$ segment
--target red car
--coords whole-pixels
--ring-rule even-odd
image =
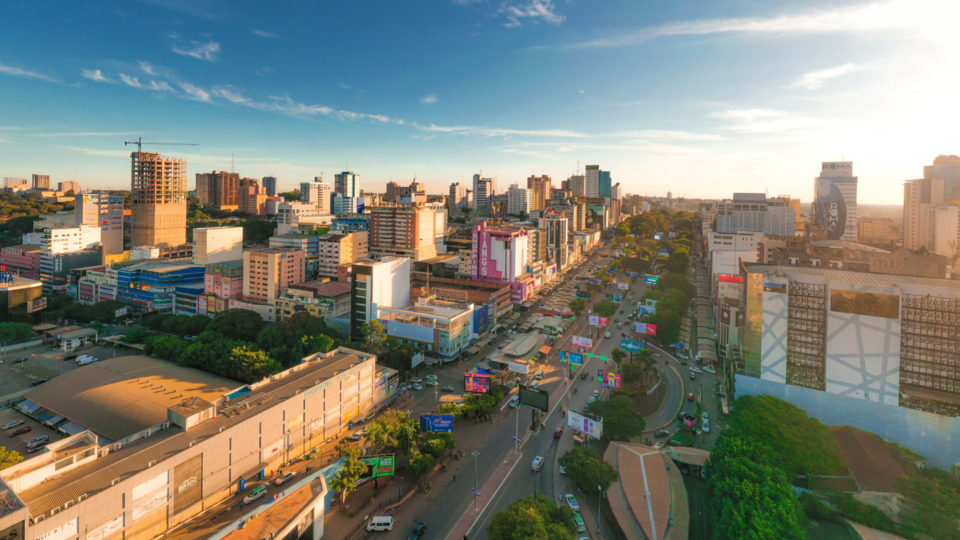
[[[9,437],[14,437],[31,431],[33,429],[29,426],[22,426],[16,429],[15,429],[9,433]]]
[[[695,397],[694,393],[689,393],[688,396],[688,400],[691,401],[695,401]]]
[[[561,438],[563,432],[563,428],[561,427],[560,427],[556,429],[554,433],[554,438],[557,439]]]

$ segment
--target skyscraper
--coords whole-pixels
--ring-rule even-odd
[[[131,156],[132,167],[131,180],[131,242],[133,247],[148,246],[165,246],[174,247],[186,243],[186,160],[164,157],[157,153],[133,152]]]
[[[600,172],[599,165],[587,165],[585,171],[584,196],[589,197],[599,197],[600,185]]]
[[[548,262],[556,263],[558,272],[566,267],[569,261],[569,248],[568,244],[569,232],[569,222],[565,215],[561,212],[555,209],[548,209],[542,221],[546,230],[546,257]]]
[[[458,213],[470,208],[470,200],[468,187],[457,182],[450,183],[450,187],[448,199],[448,208],[450,213]]]
[[[437,256],[436,243],[437,230],[436,209],[429,205],[393,205],[369,208],[370,218],[369,253],[372,258],[380,258],[388,256],[409,257],[417,261]]]
[[[41,189],[49,189],[50,183],[50,175],[32,174],[32,188]]]
[[[812,207],[813,224],[816,229],[825,231],[828,238],[856,242],[857,238],[857,177],[852,175],[852,162],[823,162],[821,173],[815,180],[814,200]]]
[[[318,176],[314,182],[305,182],[300,184],[300,201],[306,203],[314,205],[317,207],[318,214],[323,215],[331,214],[331,195],[333,192],[332,185],[321,182]]]
[[[347,197],[355,198],[361,196],[358,176],[354,173],[349,171],[345,171],[335,175],[335,192]]]
[[[223,211],[237,210],[239,206],[239,197],[240,177],[239,173],[235,173],[223,171],[215,171],[208,173],[196,173],[196,195],[202,207],[213,207]]]
[[[925,247],[929,251],[939,254],[950,256],[960,244],[960,237],[951,243],[947,238],[947,231],[951,225],[953,213],[949,210],[941,207],[953,207],[960,206],[960,156],[940,155],[934,161],[933,165],[924,166],[924,178],[906,181],[904,185],[903,224],[903,241],[906,248],[916,250]]]
[[[74,215],[76,226],[95,226],[101,228],[101,239],[104,254],[117,254],[123,252],[123,196],[118,194],[111,194],[105,191],[88,191],[76,195]]]
[[[566,182],[568,187],[567,188],[570,193],[573,197],[587,197],[586,186],[586,180],[584,175],[572,175]]]
[[[495,194],[495,184],[493,178],[484,178],[477,174],[473,174],[473,210],[475,215],[490,215],[490,198]]]
[[[507,193],[507,214],[512,215],[526,215],[530,213],[531,207],[531,201],[530,190],[525,188],[521,188],[516,184],[512,184]]]
[[[268,176],[262,177],[262,185],[266,195],[273,197],[277,195],[277,181],[276,177]]]
[[[546,209],[546,203],[551,197],[551,179],[548,175],[538,176],[531,175],[527,180],[527,187],[531,192],[531,210],[542,210]]]

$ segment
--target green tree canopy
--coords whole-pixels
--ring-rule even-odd
[[[585,307],[585,303],[583,299],[575,298],[569,302],[569,307],[571,311],[578,314],[582,312]]]
[[[645,426],[644,420],[636,403],[627,395],[617,392],[609,399],[596,401],[590,405],[589,413],[603,418],[603,437],[607,440],[613,440],[628,441],[633,437],[641,435]]]
[[[14,465],[20,462],[24,459],[20,453],[14,450],[10,450],[3,446],[0,446],[0,470],[1,470]]]
[[[559,505],[554,503],[544,495],[538,495],[534,497],[524,497],[514,502],[505,510],[495,513],[487,530],[489,540],[512,540],[516,539],[535,540],[568,540],[574,538],[576,529],[574,523],[572,510],[565,505]]]
[[[359,479],[366,471],[368,466],[359,459],[360,451],[358,447],[354,446],[346,446],[344,450],[346,454],[346,458],[342,469],[336,473],[331,483],[332,489],[341,495],[341,502],[344,502],[349,493],[355,489],[356,483]]]
[[[613,316],[619,308],[619,304],[605,299],[596,302],[593,307],[593,312],[598,315],[605,317]]]
[[[225,337],[232,339],[247,340],[255,338],[263,327],[264,323],[260,315],[253,311],[242,309],[229,309],[217,314],[208,326],[208,330]]]
[[[615,468],[604,460],[600,454],[588,447],[578,445],[561,457],[559,461],[565,468],[566,474],[585,490],[591,490],[598,486],[607,489],[617,478],[617,472]]]
[[[33,335],[31,325],[25,323],[15,322],[5,322],[0,324],[0,344],[7,345],[22,343],[30,340]]]
[[[419,424],[404,411],[397,409],[389,409],[368,424],[366,429],[368,441],[375,447],[408,451],[411,447],[419,430]]]

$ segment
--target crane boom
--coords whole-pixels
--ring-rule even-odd
[[[138,139],[134,141],[124,141],[124,145],[136,144],[138,153],[142,152],[142,144],[155,145],[172,145],[195,146],[199,146],[199,144],[193,143],[169,142],[143,142],[142,137],[138,137]]]

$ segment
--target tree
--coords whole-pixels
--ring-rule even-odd
[[[14,465],[20,462],[24,459],[20,453],[14,450],[8,450],[5,446],[0,446],[0,470],[1,470]]]
[[[378,353],[384,349],[386,345],[386,330],[382,323],[375,320],[371,320],[361,325],[362,344],[368,351]]]
[[[616,313],[620,306],[616,303],[608,300],[600,300],[594,304],[593,309],[594,313],[604,317],[608,317],[612,316]]]
[[[428,433],[420,444],[423,452],[431,455],[436,458],[440,457],[446,450],[453,450],[456,446],[455,442],[451,434],[447,433]]]
[[[332,488],[341,495],[341,503],[345,503],[346,496],[356,487],[356,483],[369,467],[359,459],[360,452],[359,448],[352,446],[347,446],[344,450],[346,454],[346,458],[342,469],[336,473],[331,484]]]
[[[566,474],[586,490],[591,490],[598,486],[607,489],[617,478],[617,472],[615,468],[605,461],[599,453],[585,446],[575,446],[572,450],[563,455],[559,461],[565,468]]]
[[[626,354],[619,348],[615,348],[611,353],[613,359],[619,366],[622,360],[625,358]]]
[[[281,370],[281,364],[269,356],[266,352],[254,349],[249,345],[242,345],[233,349],[230,353],[229,360],[234,374],[233,378],[249,383],[258,381]]]
[[[544,495],[538,495],[534,497],[524,497],[514,502],[505,510],[495,513],[487,530],[489,540],[511,540],[519,538],[535,540],[564,540],[573,538],[576,530],[573,518],[573,512],[568,506],[555,504]]]
[[[32,336],[32,328],[30,324],[15,322],[5,322],[0,324],[0,344],[6,345],[10,345],[29,341]]]
[[[615,440],[628,441],[632,438],[641,435],[645,426],[644,420],[636,403],[626,395],[616,392],[612,397],[606,400],[596,401],[590,405],[590,414],[603,418],[603,437],[607,440]]]
[[[409,465],[411,471],[416,477],[420,477],[427,473],[433,465],[435,461],[432,455],[421,453],[418,449],[414,449],[411,454]]]
[[[317,334],[313,335],[306,335],[300,338],[303,348],[303,352],[307,355],[319,352],[324,353],[328,352],[334,348],[336,344],[330,336],[323,334]]]
[[[217,314],[209,324],[208,330],[220,335],[231,339],[248,340],[258,335],[264,325],[264,323],[260,315],[253,311],[242,309],[229,309]]]
[[[398,409],[390,409],[369,423],[367,427],[367,439],[375,447],[397,449],[405,452],[409,450],[415,440],[419,427],[418,423],[407,415],[407,413]]]
[[[585,307],[585,303],[583,299],[575,298],[569,302],[569,306],[570,310],[577,314],[581,313]]]

